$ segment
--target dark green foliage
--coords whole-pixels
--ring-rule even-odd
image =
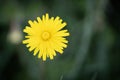
[[[0,80],[120,80],[120,21],[120,11],[119,6],[120,8],[119,1],[117,0],[1,0],[0,3]],[[54,60],[51,60],[47,59],[46,63],[31,54],[34,52],[29,52],[27,48],[21,42],[18,44],[11,43],[8,38],[8,34],[12,31],[17,27],[22,33],[22,29],[27,25],[28,25],[27,21],[36,19],[37,16],[41,16],[46,13],[46,12],[50,14],[50,16],[60,16],[63,20],[67,22],[67,27],[66,27],[69,31],[70,32],[70,36],[68,38],[69,41],[68,48],[66,48],[63,55],[61,55],[57,53],[57,55]],[[24,35],[23,33],[20,34]]]

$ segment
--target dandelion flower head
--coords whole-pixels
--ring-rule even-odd
[[[62,19],[59,19],[61,18],[57,16],[56,18],[53,17],[49,18],[49,14],[47,12],[46,14],[41,17],[43,18],[37,17],[37,20],[32,21],[30,20],[27,22],[31,25],[24,27],[26,28],[22,31],[26,33],[25,40],[23,40],[23,44],[26,44],[26,47],[28,47],[30,52],[33,51],[34,51],[33,55],[35,56],[36,55],[39,57],[37,58],[42,58],[44,62],[45,61],[47,60],[45,59],[49,57],[51,60],[55,57],[53,56],[56,56],[56,52],[60,53],[61,55],[63,52],[64,48],[68,47],[67,46],[68,40],[64,37],[69,36],[69,34],[68,30],[64,29],[63,29],[67,24],[67,23],[62,21]]]

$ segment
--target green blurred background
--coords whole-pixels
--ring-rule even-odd
[[[120,80],[120,5],[120,1],[118,0],[0,0],[0,80]],[[37,56],[32,56],[33,52],[29,53],[27,48],[23,45],[21,41],[24,39],[24,34],[22,31],[25,26],[28,25],[28,20],[34,20],[38,16],[42,17],[41,16],[46,13],[49,13],[51,17],[54,16],[60,16],[63,20],[67,22],[68,25],[66,27],[69,31],[71,35],[68,38],[69,41],[68,48],[65,49],[63,55],[60,55],[58,52],[56,57],[52,60],[47,59],[47,60],[48,61],[44,62],[42,60],[37,58]]]

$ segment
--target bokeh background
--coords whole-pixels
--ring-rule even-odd
[[[118,0],[0,0],[0,80],[120,80],[120,5],[120,1]],[[56,57],[51,62],[48,58],[46,62],[44,62],[40,59],[37,58],[37,56],[32,56],[33,52],[30,53],[26,47],[22,43],[25,34],[22,31],[25,26],[28,25],[28,20],[34,20],[38,16],[42,17],[41,16],[46,13],[49,13],[51,17],[54,16],[60,16],[63,20],[67,22],[68,25],[66,27],[69,31],[71,35],[67,37],[69,41],[68,47],[64,50],[64,54],[62,55],[61,56],[58,52]]]

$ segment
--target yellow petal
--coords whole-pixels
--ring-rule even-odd
[[[34,51],[34,55],[33,53],[34,56],[38,53],[39,49],[37,47]]]
[[[38,58],[41,58],[43,54],[42,55],[41,51],[39,51],[38,56]]]
[[[47,12],[46,15],[46,20],[49,20],[49,16]]]
[[[33,23],[30,19],[28,22],[32,28],[34,25]]]
[[[35,47],[31,46],[29,49],[30,53]]]
[[[40,17],[37,17],[37,20],[40,24],[42,22]]]

